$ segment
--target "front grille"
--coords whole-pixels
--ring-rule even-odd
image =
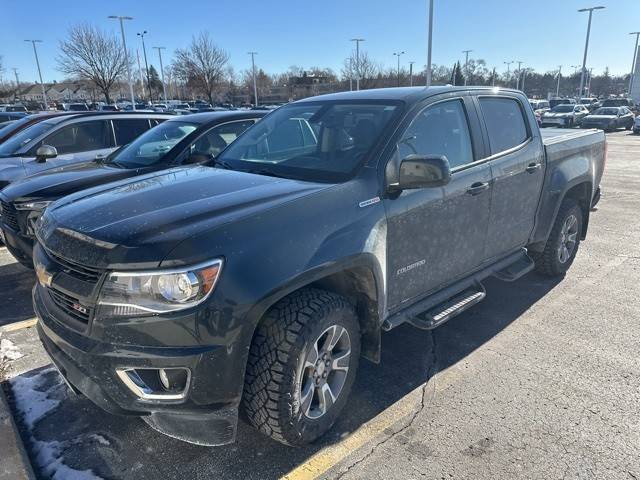
[[[54,303],[68,315],[85,325],[89,325],[88,324],[92,309],[81,304],[78,299],[75,298],[49,287],[48,291]]]
[[[91,283],[97,283],[103,273],[102,270],[81,265],[63,258],[50,252],[48,252],[51,259],[61,267],[64,272],[78,279]]]
[[[15,231],[19,231],[19,227],[17,217],[17,212],[14,206],[10,202],[1,201],[1,213],[4,223]]]

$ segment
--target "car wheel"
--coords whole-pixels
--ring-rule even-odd
[[[276,440],[286,444],[295,446],[307,444],[317,439],[329,430],[345,405],[355,378],[360,354],[360,337],[359,326],[354,308],[346,298],[330,292],[309,288],[293,293],[276,304],[265,316],[257,328],[250,349],[242,403],[244,414],[255,428]]]
[[[560,208],[548,239],[542,252],[531,252],[531,255],[535,262],[537,271],[548,276],[557,276],[565,274],[573,262],[577,253],[579,246],[582,232],[583,216],[582,210],[576,201],[572,199],[565,199]]]

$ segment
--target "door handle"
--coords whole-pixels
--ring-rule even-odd
[[[539,163],[531,163],[525,168],[526,172],[531,174],[534,173],[541,168],[541,164]]]
[[[489,188],[489,183],[487,182],[475,182],[467,189],[466,193],[473,196],[481,194],[483,192]]]

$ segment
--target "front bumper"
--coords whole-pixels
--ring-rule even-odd
[[[61,317],[45,288],[37,284],[33,291],[34,308],[39,320],[37,328],[42,344],[54,363],[73,390],[86,396],[97,405],[112,414],[141,416],[150,426],[164,434],[192,443],[211,446],[228,444],[234,441],[236,437],[238,409],[243,377],[233,379],[234,385],[221,383],[238,362],[236,345],[172,347],[143,346],[106,343],[74,330],[55,317]],[[187,368],[191,373],[191,381],[184,399],[176,400],[146,400],[135,395],[116,374],[116,370],[122,368],[177,368]],[[153,327],[162,328],[157,321],[151,325],[150,334]]]

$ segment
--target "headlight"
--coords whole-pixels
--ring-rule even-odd
[[[43,212],[53,201],[33,201],[35,202],[15,203],[14,205],[17,210],[29,210]]]
[[[114,272],[109,275],[102,287],[98,302],[100,307],[99,315],[106,316],[132,316],[153,313],[166,313],[190,308],[201,303],[211,294],[217,282],[222,266],[222,259],[217,259],[206,263],[179,269],[138,272]]]

